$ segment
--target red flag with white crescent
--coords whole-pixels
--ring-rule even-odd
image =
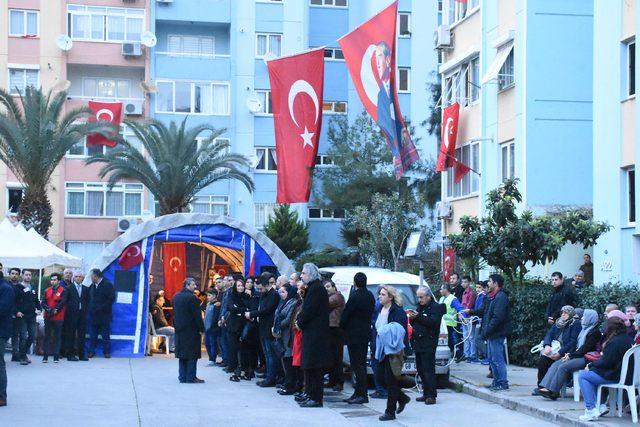
[[[396,37],[396,26],[398,5],[396,1],[373,17],[339,40],[353,83],[366,110],[377,124],[384,135],[393,154],[396,179],[401,178],[405,172],[419,157],[401,113],[396,86],[396,61],[395,57]]]
[[[275,131],[277,166],[277,203],[291,203],[308,202],[311,190],[312,172],[315,166],[322,120],[324,64],[324,48],[319,48],[304,53],[276,59],[267,62],[272,96]]]
[[[442,270],[443,277],[443,281],[448,282],[451,276],[455,270],[455,250],[450,247],[445,247],[443,251]]]
[[[89,118],[89,122],[102,121],[111,122],[118,130],[121,123],[123,106],[122,102],[103,102],[89,101],[88,105],[94,115]],[[87,137],[87,145],[104,145],[112,148],[116,146],[115,134],[113,140],[99,134],[89,134]]]
[[[459,104],[456,102],[444,109],[442,117],[442,138],[439,156],[437,162],[436,171],[444,171],[448,167],[454,166],[456,144],[458,127],[459,111]]]
[[[164,279],[165,298],[172,299],[173,295],[182,289],[183,282],[186,277],[186,242],[171,243],[165,242],[162,245],[162,252]]]
[[[466,175],[471,171],[471,168],[462,162],[456,159],[455,161],[454,172],[454,183],[459,183],[464,177]]]
[[[118,258],[118,263],[122,270],[128,270],[139,264],[144,260],[143,255],[141,251],[141,243],[137,242],[130,245],[123,251],[119,259]]]

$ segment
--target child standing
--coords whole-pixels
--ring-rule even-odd
[[[218,322],[220,318],[221,308],[221,303],[218,299],[219,292],[214,289],[210,289],[207,293],[207,305],[205,311],[205,317],[204,321],[205,329],[205,344],[209,358],[208,366],[213,366],[215,365],[218,352],[219,339],[221,335],[221,329]]]

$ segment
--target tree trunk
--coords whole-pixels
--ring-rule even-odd
[[[32,185],[25,188],[24,197],[20,205],[18,216],[25,228],[34,228],[43,238],[48,238],[48,233],[52,223],[52,208],[45,188],[40,188]]]

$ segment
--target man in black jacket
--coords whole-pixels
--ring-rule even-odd
[[[575,308],[576,296],[571,284],[565,284],[562,273],[558,272],[554,272],[551,276],[554,291],[547,306],[546,314],[549,325],[553,325],[555,322],[562,314],[561,310],[563,306],[570,305]]]
[[[110,358],[110,325],[112,317],[112,306],[115,301],[115,290],[113,284],[104,278],[102,271],[98,269],[93,269],[90,271],[92,284],[89,290],[89,311],[91,323],[90,328],[90,345],[88,357],[92,358],[95,354],[98,336],[100,333],[103,343],[103,353],[105,358]]]
[[[12,347],[12,361],[16,362],[20,362],[20,349],[19,351],[20,333],[23,322],[21,316],[19,316],[17,311],[13,313],[12,328],[12,335],[11,339]],[[15,298],[15,304],[14,308],[17,308],[21,303],[20,301],[22,297],[22,287],[20,283],[20,268],[10,268],[7,282],[12,286]]]
[[[84,274],[79,270],[75,270],[72,274],[72,281],[66,285],[67,295],[67,299],[64,326],[65,330],[64,337],[66,341],[65,345],[67,361],[86,361],[89,359],[85,356],[84,347],[86,328],[86,320],[89,303],[89,298],[90,288],[83,286]]]
[[[16,295],[16,318],[15,320],[18,325],[18,338],[19,358],[21,365],[27,365],[32,362],[27,356],[27,352],[31,346],[35,341],[37,324],[36,319],[37,312],[42,309],[38,296],[36,292],[31,286],[32,272],[23,268],[22,273],[22,282],[13,287]]]
[[[3,349],[0,353],[0,407],[7,405],[7,381],[6,366],[4,356],[4,351],[9,338],[12,336],[13,328],[13,324],[12,319],[15,312],[15,296],[14,289],[4,278],[3,272],[0,263],[0,349]]]
[[[273,338],[271,330],[273,326],[275,312],[280,301],[280,297],[274,287],[276,282],[275,276],[265,271],[260,277],[258,288],[261,293],[257,310],[249,311],[245,313],[246,319],[258,319],[260,343],[265,356],[265,361],[266,367],[264,380],[256,382],[261,387],[272,387],[276,386],[280,363],[273,346]]]
[[[340,321],[340,326],[345,332],[347,347],[349,355],[350,366],[355,378],[354,394],[343,401],[352,404],[368,403],[367,386],[366,358],[371,332],[371,321],[375,305],[375,297],[366,289],[367,279],[365,273],[357,272],[354,277],[354,287],[348,299]]]
[[[422,287],[417,290],[418,302],[417,311],[409,312],[408,317],[413,328],[412,339],[412,346],[416,356],[416,362],[418,374],[422,380],[423,388],[423,396],[416,398],[417,401],[423,401],[428,405],[435,404],[437,396],[436,375],[435,371],[436,353],[443,314],[445,314],[445,306],[434,301],[430,291],[426,287]]]
[[[192,293],[198,286],[193,278],[188,277],[184,280],[182,291],[176,294],[173,299],[175,336],[176,340],[175,347],[175,354],[179,361],[179,379],[180,383],[203,383],[204,381],[196,377],[197,361],[201,356],[201,333],[204,332],[204,325],[200,308],[201,301]]]
[[[504,347],[504,340],[511,330],[511,325],[509,301],[507,294],[503,289],[504,281],[503,277],[498,274],[491,274],[488,280],[489,290],[489,304],[483,318],[482,329],[482,338],[487,341],[490,366],[494,377],[490,390],[494,391],[507,390],[509,387],[507,377],[507,371]]]

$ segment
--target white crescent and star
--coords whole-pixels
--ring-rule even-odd
[[[451,117],[450,117],[446,120],[444,134],[445,142],[444,140],[445,146],[445,148],[448,148],[450,143],[450,137],[453,133],[454,129],[450,128],[450,124],[451,126],[455,120]]]
[[[138,245],[134,245],[133,248],[136,249],[137,252],[134,254],[129,253],[128,256],[129,257],[137,257],[141,254],[141,250],[139,246]]]
[[[378,95],[380,88],[374,75],[372,65],[372,58],[375,53],[376,45],[371,44],[367,48],[362,58],[360,76],[362,86],[367,97],[373,105],[377,106]]]
[[[176,256],[175,256],[170,259],[169,264],[170,268],[175,272],[177,272],[179,267],[182,265],[182,262],[180,258]],[[175,268],[173,265],[174,261],[178,261],[177,262],[178,265]]]
[[[305,80],[297,80],[291,86],[288,97],[288,101],[289,113],[294,123],[298,127],[300,127],[296,119],[294,111],[294,102],[297,95],[301,93],[306,93],[313,100],[315,111],[315,117],[314,124],[317,123],[320,111],[320,107],[318,97],[316,92],[311,84]],[[309,132],[309,131],[306,125],[304,127],[304,131],[301,135],[303,142],[303,148],[307,146],[313,147],[312,137],[316,134]]]
[[[107,109],[100,109],[95,115],[96,119],[99,120],[104,120],[100,118],[102,117],[100,116],[106,115],[110,118],[106,121],[113,122],[114,118],[114,114],[111,110]]]

